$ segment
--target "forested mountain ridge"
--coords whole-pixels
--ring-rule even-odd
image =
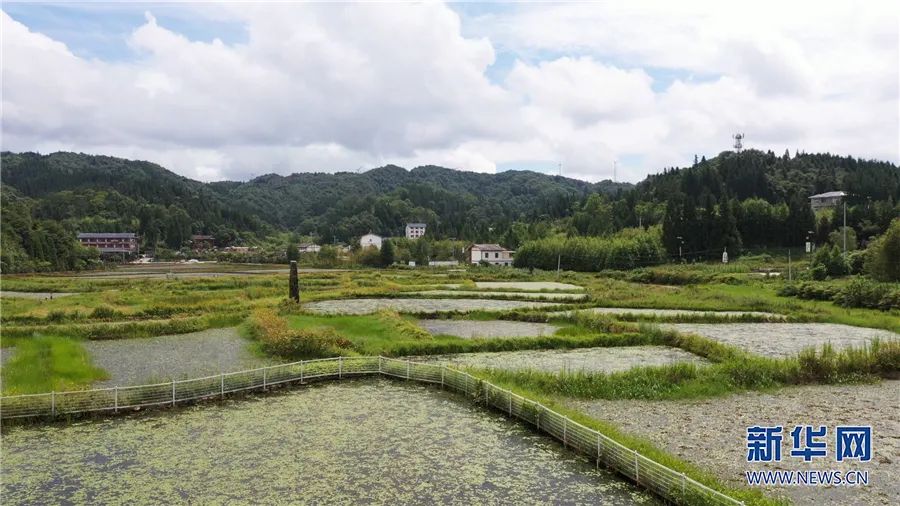
[[[80,253],[73,244],[76,231],[133,231],[141,234],[144,250],[159,248],[183,249],[192,233],[213,234],[219,244],[253,244],[279,231],[316,236],[324,242],[349,242],[369,231],[389,236],[402,235],[406,221],[426,221],[429,237],[498,242],[512,247],[553,234],[604,236],[625,228],[661,224],[664,241],[671,254],[680,245],[692,252],[740,251],[741,246],[799,245],[811,229],[822,242],[840,225],[834,213],[814,217],[807,202],[810,194],[840,189],[849,192],[848,224],[862,240],[883,232],[892,218],[900,214],[900,169],[892,163],[823,154],[784,154],[747,150],[739,153],[725,152],[710,160],[698,159],[691,167],[666,169],[634,186],[606,181],[595,183],[526,171],[485,174],[428,166],[408,170],[390,165],[360,173],[300,173],[287,176],[268,174],[243,183],[230,181],[203,183],[185,178],[152,163],[73,153],[3,153],[0,177],[4,219],[2,253],[4,270],[77,268]],[[29,257],[39,262],[17,269],[10,264]]]
[[[609,182],[593,183],[530,172],[511,171],[498,174],[481,174],[436,167],[420,167],[409,171],[393,165],[358,173],[302,173],[285,176],[270,174],[245,182],[203,183],[185,178],[152,163],[110,157],[60,152],[47,155],[3,152],[0,161],[3,211],[8,225],[3,229],[3,250],[20,261],[29,255],[44,260],[43,268],[76,268],[78,262],[51,260],[51,249],[42,245],[47,229],[73,237],[77,231],[133,231],[141,235],[144,250],[162,247],[177,249],[186,246],[191,234],[213,234],[219,244],[251,244],[281,230],[317,236],[325,241],[350,241],[369,230],[386,235],[401,235],[406,221],[427,221],[433,236],[483,240],[495,231],[505,231],[514,220],[551,220],[567,216],[573,206],[591,192],[609,193],[632,186]],[[65,258],[78,257],[73,244]],[[27,213],[27,220],[14,218]],[[39,268],[34,263],[22,269]]]

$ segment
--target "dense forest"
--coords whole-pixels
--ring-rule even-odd
[[[3,153],[0,192],[3,216],[0,267],[5,272],[83,268],[96,261],[96,254],[78,247],[74,239],[76,231],[136,232],[141,236],[143,252],[186,249],[191,234],[213,234],[217,245],[256,245],[276,236],[307,236],[324,243],[353,243],[358,236],[370,231],[387,236],[400,236],[407,221],[427,222],[429,239],[498,242],[515,249],[530,241],[569,237],[607,237],[629,228],[654,228],[669,256],[680,254],[690,258],[717,258],[726,247],[733,256],[748,248],[802,246],[807,238],[818,243],[830,242],[843,223],[842,212],[825,211],[814,217],[809,205],[808,195],[834,190],[848,191],[847,223],[855,246],[883,233],[900,211],[900,170],[894,164],[821,154],[776,155],[751,149],[740,153],[724,152],[711,159],[697,159],[691,167],[666,169],[635,185],[607,182],[594,183],[525,171],[480,174],[430,166],[407,170],[392,165],[358,173],[301,173],[288,176],[265,175],[246,182],[201,183],[179,176],[153,163],[71,153]]]

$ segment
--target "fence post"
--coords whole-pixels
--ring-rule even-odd
[[[568,419],[567,417],[563,417],[564,424],[563,437],[564,447],[567,447],[567,423]]]
[[[468,398],[468,376],[464,376],[464,388],[465,394]]]
[[[635,479],[636,483],[640,484],[639,477],[639,467],[638,454],[635,449],[634,451],[633,449],[634,456],[635,470]]]
[[[263,390],[265,391],[267,388],[267,368],[264,368],[263,371]]]
[[[543,405],[538,404],[539,409],[537,410],[536,419],[536,426],[538,431],[542,430],[541,429],[541,424],[540,424],[543,411]]]
[[[175,388],[175,380],[173,379],[171,384],[172,396],[172,406],[175,406],[176,397]]]
[[[597,437],[597,451],[596,464],[596,468],[599,469],[599,465],[601,458],[601,436],[598,432]]]
[[[509,410],[508,408],[509,414],[511,417],[512,415],[512,394],[511,390],[507,390],[508,396]]]
[[[441,366],[441,383],[442,389],[444,388],[445,378],[444,379],[446,366]]]
[[[51,391],[51,416],[55,417],[56,413],[55,396],[55,391]]]
[[[224,373],[220,373],[220,384],[221,398],[224,399],[224,395],[225,391],[224,386]]]
[[[303,381],[304,365],[305,362],[304,361],[300,361],[300,382],[302,385]]]
[[[686,478],[684,473],[681,473],[681,485],[682,497],[682,501],[684,501],[686,496]]]
[[[114,391],[114,412],[117,413],[118,411],[118,404],[119,390],[117,385],[116,384]]]
[[[410,373],[411,363],[408,359],[407,361],[407,368],[406,379],[409,380],[410,378]]]
[[[343,357],[341,356],[339,356],[339,379],[343,378],[342,377],[342,371]]]
[[[379,355],[378,360],[378,371],[380,375],[383,375],[383,369],[382,365],[383,357]]]

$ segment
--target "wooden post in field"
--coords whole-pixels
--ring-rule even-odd
[[[300,298],[299,282],[298,275],[297,262],[292,260],[290,264],[289,295],[290,299],[299,304]]]

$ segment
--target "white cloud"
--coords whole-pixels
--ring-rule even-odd
[[[267,5],[230,4],[192,11],[200,24],[205,16],[242,22],[249,36],[243,43],[198,42],[159,23],[149,11],[127,40],[134,58],[113,62],[78,57],[63,44],[31,30],[2,12],[3,88],[3,149],[52,151],[62,149],[148,159],[199,180],[242,179],[270,172],[357,170],[389,163],[407,165],[434,164],[487,172],[514,160],[559,160],[566,174],[593,180],[611,177],[613,161],[619,160],[619,178],[634,181],[665,166],[689,163],[695,153],[713,155],[729,146],[730,133],[744,130],[749,146],[777,150],[829,151],[899,161],[897,8],[893,3],[837,4],[756,4],[742,8],[710,2],[521,5],[480,18],[462,18],[443,4]],[[499,51],[520,56],[505,77],[494,83],[486,76]],[[668,83],[659,69],[679,77]]]

